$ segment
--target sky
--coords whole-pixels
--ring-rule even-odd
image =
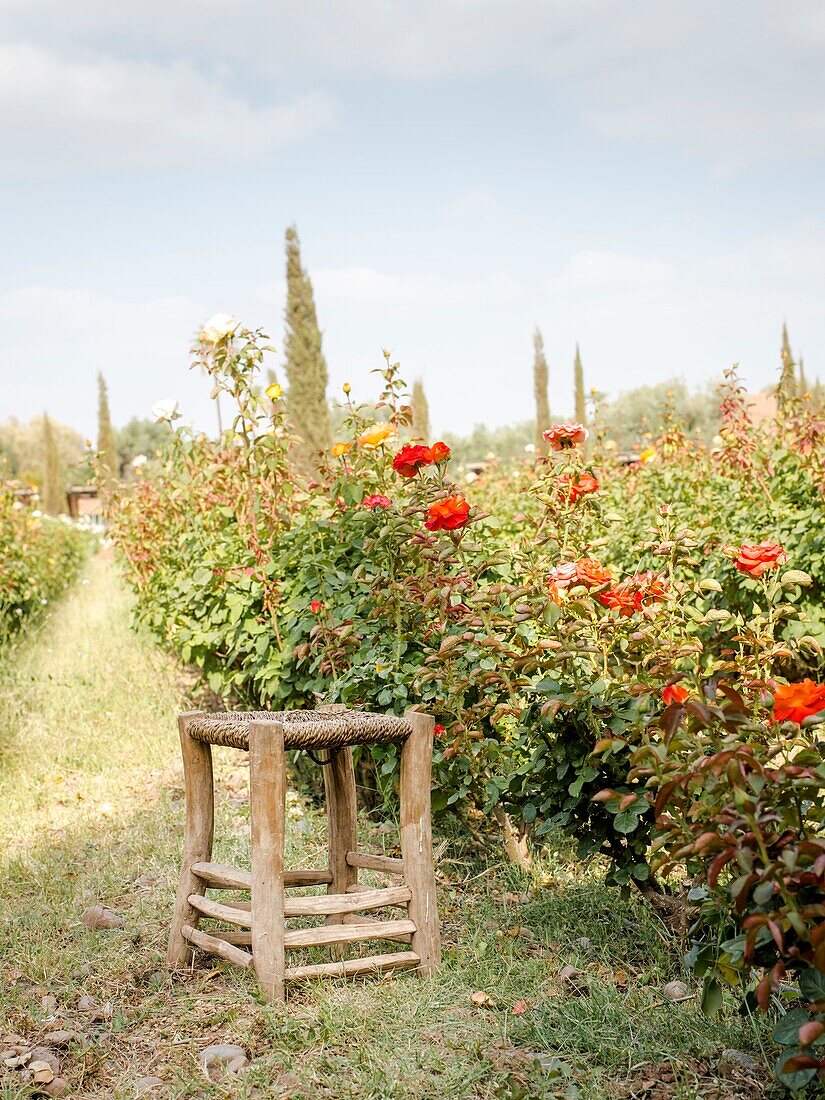
[[[97,372],[106,377],[117,426],[169,396],[180,400],[185,420],[210,428],[214,418],[205,380],[188,368],[191,337],[210,314],[229,312],[283,346],[284,228],[296,223],[315,290],[333,396],[347,380],[358,397],[373,398],[384,347],[401,362],[403,377],[423,379],[437,434],[532,417],[532,330],[541,327],[549,362],[551,408],[562,414],[572,409],[572,361],[579,342],[588,386],[610,393],[679,376],[697,387],[735,363],[754,390],[775,381],[783,320],[810,376],[825,378],[825,4],[808,0],[388,0],[143,0],[137,5],[98,0],[0,0],[0,419],[48,413],[94,436]]]

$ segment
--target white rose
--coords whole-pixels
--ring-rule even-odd
[[[132,468],[138,469],[144,465],[147,461],[147,456],[144,454],[139,454],[134,457],[131,463]]]
[[[210,318],[203,326],[199,337],[204,343],[216,344],[231,335],[238,326],[237,320],[229,314],[219,313]]]
[[[159,423],[165,421],[171,423],[176,419],[180,418],[179,406],[177,400],[169,398],[161,401],[153,405],[151,409],[152,414]]]

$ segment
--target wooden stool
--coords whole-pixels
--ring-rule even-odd
[[[188,712],[179,718],[186,796],[186,833],[180,881],[170,932],[166,965],[171,969],[188,963],[194,946],[244,967],[253,966],[267,1000],[284,999],[284,982],[321,976],[339,976],[410,967],[429,975],[440,962],[440,940],[431,839],[430,786],[434,721],[429,715],[409,710],[403,718],[366,713],[335,706],[315,711],[226,713]],[[401,745],[400,799],[401,859],[357,853],[356,796],[351,745],[392,743]],[[329,831],[329,865],[326,869],[284,871],[286,769],[285,748],[323,752]],[[211,862],[214,810],[211,745],[227,745],[250,752],[251,872]],[[398,940],[410,949],[376,956],[290,968],[285,966],[285,949],[329,945],[376,939]],[[397,877],[396,884],[381,890],[358,886],[358,868],[381,871]],[[251,891],[251,901],[216,901],[205,896],[207,887]],[[286,917],[324,916],[324,927],[287,929]],[[327,895],[285,897],[285,888],[326,884]],[[382,919],[362,914],[389,907],[405,907],[407,919]],[[232,926],[232,930],[200,930],[197,923],[204,917]]]

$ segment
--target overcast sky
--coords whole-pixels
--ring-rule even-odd
[[[361,0],[147,0],[132,5],[100,0],[0,0],[0,419],[47,411],[89,435],[94,432],[97,370],[106,375],[117,425],[171,395],[197,423],[212,425],[205,383],[187,370],[190,337],[207,316],[223,310],[266,329],[276,346],[283,345],[283,228],[295,221],[314,284],[334,393],[345,379],[370,396],[384,346],[400,359],[407,379],[423,378],[438,433],[531,417],[532,329],[542,327],[551,370],[551,408],[569,411],[575,341],[581,344],[587,384],[611,392],[676,376],[698,383],[737,361],[754,389],[774,380],[783,319],[810,375],[825,377],[825,7],[819,0]]]

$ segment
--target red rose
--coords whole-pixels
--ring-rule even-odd
[[[324,609],[324,605],[321,601],[317,600],[313,600],[310,604],[310,610],[313,615],[317,615]]]
[[[551,428],[543,432],[543,437],[553,451],[571,449],[585,441],[589,437],[589,432],[582,424],[570,422],[555,425]]]
[[[600,487],[596,478],[588,473],[583,473],[574,479],[569,474],[559,478],[558,482],[560,495],[571,503],[575,503],[579,499],[584,496],[598,491]]]
[[[733,559],[737,570],[753,578],[759,578],[765,571],[774,569],[787,561],[787,553],[780,545],[770,540],[766,540],[757,544],[743,544],[738,549],[728,548],[728,553]]]
[[[372,494],[365,497],[362,503],[363,507],[374,511],[378,508],[389,508],[392,504],[391,499],[382,494]]]
[[[437,464],[447,460],[451,454],[451,448],[443,442],[440,441],[433,444],[431,449],[432,463]]]
[[[597,561],[594,559],[585,558],[576,563],[576,570],[578,582],[590,588],[593,588],[610,582],[612,578],[610,572]]]
[[[674,704],[681,704],[689,697],[689,691],[677,684],[671,684],[664,688],[662,692],[662,699],[666,706]]]
[[[393,469],[404,477],[409,478],[415,477],[421,466],[431,465],[433,461],[432,451],[428,446],[408,444],[400,449],[393,459]]]
[[[434,738],[442,738],[445,733],[445,729],[444,725],[440,723],[436,723],[434,726]]]
[[[452,495],[434,503],[428,510],[425,526],[429,531],[460,529],[468,523],[470,506],[462,495]]]
[[[825,684],[817,684],[807,678],[800,683],[778,686],[774,693],[774,701],[773,714],[776,721],[792,721],[800,724],[805,718],[825,710]]]
[[[637,609],[637,594],[626,584],[622,583],[612,587],[598,595],[599,601],[606,607],[610,609],[617,609],[621,615],[630,617]]]

